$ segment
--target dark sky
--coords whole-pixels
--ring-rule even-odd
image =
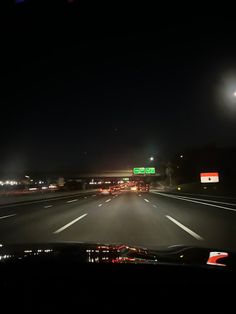
[[[217,16],[190,16],[184,19],[172,18],[167,15],[150,23],[132,25],[132,20],[110,19],[101,23],[101,17],[94,19],[79,6],[66,7],[59,13],[19,4],[2,23],[6,22],[2,39],[1,77],[1,91],[0,95],[1,107],[1,144],[0,171],[6,173],[10,171],[62,171],[60,172],[123,168],[144,164],[149,156],[153,155],[164,158],[176,152],[190,148],[214,143],[218,145],[233,145],[236,141],[236,103],[231,96],[236,88],[236,62],[235,23],[233,18]]]

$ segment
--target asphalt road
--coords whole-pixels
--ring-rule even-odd
[[[161,193],[153,191],[152,193],[139,194],[134,192],[124,192],[110,196],[92,195],[84,196],[73,196],[63,199],[39,201],[26,204],[0,207],[0,243],[45,242],[60,242],[64,241],[83,242],[118,243],[143,246],[152,248],[179,244],[199,246],[236,251],[236,200],[204,199],[199,196],[188,197]]]

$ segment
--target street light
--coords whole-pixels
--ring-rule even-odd
[[[154,157],[152,155],[149,159],[150,161],[154,161]]]
[[[181,160],[184,156],[182,155],[180,155]]]

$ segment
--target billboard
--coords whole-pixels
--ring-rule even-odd
[[[219,181],[219,173],[217,172],[209,172],[205,173],[200,173],[200,177],[201,183],[218,183]]]

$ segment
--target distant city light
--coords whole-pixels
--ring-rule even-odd
[[[181,155],[180,154],[180,158],[183,158],[185,156]]]
[[[152,155],[150,158],[150,161],[154,161],[154,157]]]
[[[16,185],[19,183],[17,181],[13,180],[7,180],[5,181],[0,181],[0,185],[2,186],[7,185],[14,186],[12,185]]]
[[[50,189],[54,189],[58,187],[57,186],[53,184],[50,184],[49,187]]]

